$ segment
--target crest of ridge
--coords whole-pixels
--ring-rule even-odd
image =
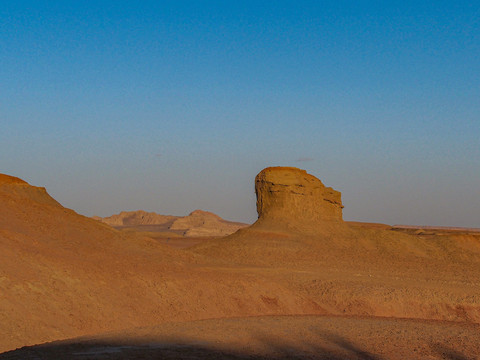
[[[15,184],[22,185],[28,185],[28,183],[21,179],[20,178],[4,174],[0,174],[0,185],[7,184],[11,185]]]

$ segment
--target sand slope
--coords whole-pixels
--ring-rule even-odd
[[[480,355],[480,344],[478,340],[480,325],[449,322],[421,321],[417,320],[384,318],[342,317],[285,316],[283,317],[266,317],[218,319],[178,323],[167,323],[160,326],[127,330],[122,332],[52,343],[11,352],[0,355],[0,360],[25,359],[137,359],[289,359],[326,359],[330,360],[351,359],[376,360],[387,359],[456,359],[478,359]]]
[[[31,186],[24,182],[14,182],[4,175],[0,184],[0,295],[0,352],[20,346],[104,331],[159,323],[166,321],[249,315],[311,312],[316,308],[305,298],[278,284],[253,275],[212,268],[208,263],[191,254],[162,245],[151,239],[117,231],[109,226],[77,214],[63,207],[50,197],[44,189]],[[274,295],[286,299],[274,307],[264,299]]]

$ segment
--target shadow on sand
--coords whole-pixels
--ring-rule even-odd
[[[276,340],[264,337],[258,339],[262,344],[261,349],[252,347],[247,344],[245,348],[232,350],[225,346],[203,342],[194,341],[170,340],[164,343],[153,340],[124,339],[120,340],[86,340],[78,339],[62,341],[27,347],[0,354],[0,360],[24,359],[29,360],[78,359],[106,359],[110,360],[131,359],[226,359],[239,360],[244,359],[261,360],[313,359],[328,360],[352,359],[359,360],[376,360],[389,359],[389,356],[382,357],[365,350],[338,335],[323,334],[321,344],[323,345],[305,343],[298,346],[280,343]],[[450,360],[465,360],[473,358],[464,355],[441,344],[431,344],[430,349],[434,358]]]
[[[337,344],[341,347],[337,349],[327,349],[316,346],[311,346],[299,348],[279,344],[265,343],[267,351],[263,353],[257,350],[230,350],[224,347],[205,344],[181,342],[169,343],[160,343],[152,342],[143,344],[128,341],[108,342],[99,342],[89,341],[85,342],[57,343],[51,343],[23,348],[0,354],[0,360],[23,359],[27,360],[80,359],[107,359],[111,360],[128,359],[215,359],[220,360],[227,359],[238,360],[245,359],[256,360],[319,359],[339,360],[344,359],[373,360],[380,360],[381,358],[360,349],[340,338]]]

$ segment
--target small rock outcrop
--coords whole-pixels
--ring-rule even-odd
[[[95,219],[103,222],[111,226],[126,226],[149,225],[161,225],[166,224],[173,221],[178,218],[177,216],[165,215],[158,214],[154,212],[148,212],[141,210],[136,211],[123,211],[118,214],[115,214],[111,216],[102,218],[97,216],[92,217]]]
[[[257,199],[258,222],[265,222],[279,224],[285,223],[290,224],[312,224],[328,222],[342,222],[342,210],[341,193],[329,187],[325,187],[319,179],[303,170],[292,167],[270,167],[261,171],[255,178],[255,188]]]
[[[227,221],[215,214],[210,212],[199,210],[195,210],[187,216],[179,218],[173,222],[169,229],[172,230],[180,230],[184,231],[183,235],[188,236],[225,236],[235,232],[235,231],[246,226],[245,224]]]
[[[125,227],[134,227],[141,229],[145,226],[158,226],[154,231],[161,232],[168,232],[172,231],[180,235],[193,237],[212,236],[225,236],[233,233],[239,229],[248,225],[241,223],[228,221],[213,213],[196,209],[187,216],[183,216],[161,215],[153,212],[139,211],[125,211],[105,218],[94,216],[93,219],[100,221],[114,227],[120,228]],[[152,227],[147,230],[152,232]]]

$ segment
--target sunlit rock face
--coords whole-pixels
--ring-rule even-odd
[[[295,223],[308,224],[312,225],[325,222],[342,222],[342,212],[341,193],[329,187],[325,187],[319,179],[303,170],[292,167],[270,167],[261,171],[255,178],[255,189],[257,197],[257,209],[259,221],[281,224],[284,222],[294,225]]]

